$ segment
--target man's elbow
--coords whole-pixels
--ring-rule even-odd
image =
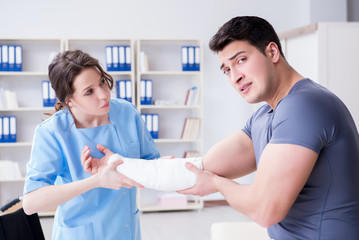
[[[287,214],[287,212],[283,210],[279,210],[278,208],[274,208],[270,209],[271,207],[268,208],[263,210],[258,209],[256,212],[254,218],[253,216],[253,220],[263,227],[267,228],[283,220]]]

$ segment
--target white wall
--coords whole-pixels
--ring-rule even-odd
[[[221,25],[233,17],[240,15],[255,15],[266,18],[272,23],[277,32],[281,32],[305,25],[310,24],[310,0],[250,0],[174,0],[170,1],[160,0],[61,0],[0,0],[1,15],[0,28],[0,38],[82,38],[128,38],[132,39],[145,38],[201,38],[204,43],[204,150],[205,153],[213,144],[237,130],[242,128],[253,109],[231,88],[226,79],[219,70],[219,65],[216,55],[208,50],[208,41]]]

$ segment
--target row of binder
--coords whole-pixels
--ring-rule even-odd
[[[182,52],[181,57],[182,55],[182,70],[185,71],[199,71],[200,69],[200,48],[197,46],[182,46],[181,48]]]
[[[159,137],[159,115],[157,114],[146,114],[142,113],[141,116],[143,119],[147,128],[151,135],[153,139],[158,139]]]
[[[17,127],[16,126],[16,117],[14,116],[0,116],[0,142],[16,142]]]
[[[50,82],[49,80],[45,80],[43,81],[42,82],[42,93],[43,107],[52,107],[56,104],[57,100],[55,92],[51,86]]]
[[[116,96],[117,98],[126,100],[130,102],[132,102],[132,84],[131,80],[119,80],[117,81],[116,82]]]
[[[150,79],[141,79],[140,82],[140,101],[141,105],[151,105],[152,103],[152,96],[153,92],[152,87],[152,80]]]
[[[114,46],[107,46],[105,47],[106,57],[106,63],[107,71],[131,71],[131,47],[128,45],[116,45]]]
[[[0,71],[22,71],[22,64],[23,60],[22,55],[22,46],[20,45],[0,45]]]

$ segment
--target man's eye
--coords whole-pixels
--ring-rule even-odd
[[[229,73],[229,69],[224,69],[223,72],[223,74],[227,75]]]
[[[245,61],[247,59],[245,58],[239,58],[237,62],[237,63],[241,63]]]

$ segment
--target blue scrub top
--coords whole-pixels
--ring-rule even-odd
[[[24,190],[24,194],[48,185],[71,183],[91,176],[84,171],[80,158],[81,152],[85,144],[89,146],[93,157],[100,158],[104,155],[96,149],[96,145],[101,144],[107,147],[112,151],[121,155],[132,158],[154,159],[160,157],[158,150],[139,113],[133,105],[123,100],[111,99],[109,115],[110,123],[93,128],[77,129],[71,114],[68,109],[59,111],[42,123],[37,126],[34,138],[30,161],[27,166],[27,172]],[[76,197],[57,207],[54,223],[52,239],[141,239],[138,212],[136,204],[136,187],[131,189],[123,188],[116,190],[101,188],[95,188]]]

